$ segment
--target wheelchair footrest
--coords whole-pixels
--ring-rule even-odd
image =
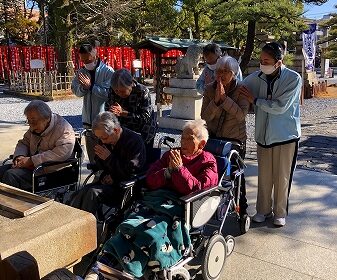
[[[97,261],[95,267],[98,271],[98,272],[102,274],[105,278],[106,279],[112,279],[135,280],[136,278],[129,274],[118,270],[108,266],[102,263],[98,262]]]

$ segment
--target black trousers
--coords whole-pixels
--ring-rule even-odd
[[[124,195],[124,191],[117,185],[104,185],[96,183],[92,183],[84,187],[78,191],[73,194],[70,201],[69,200],[69,205],[74,207],[91,213],[96,215],[99,208],[103,204],[107,205],[111,207],[115,207],[115,206],[119,208],[122,202]]]

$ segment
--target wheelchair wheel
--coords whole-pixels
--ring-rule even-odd
[[[42,278],[41,280],[76,280],[78,279],[77,276],[72,273],[68,270],[64,268],[62,269],[58,269],[50,273]]]
[[[171,276],[172,276],[172,280],[190,280],[191,278],[191,277],[188,271],[185,267],[182,267],[178,269],[173,272]]]
[[[225,238],[226,244],[226,254],[227,258],[234,250],[235,246],[235,240],[233,236],[229,235],[228,234]]]
[[[222,235],[218,234],[211,237],[205,249],[202,261],[202,275],[204,280],[216,280],[220,278],[223,272],[225,266],[225,262],[227,254],[227,246],[225,238]]]
[[[239,220],[240,230],[241,234],[245,234],[248,231],[250,227],[251,221],[250,217],[246,214],[242,216]]]

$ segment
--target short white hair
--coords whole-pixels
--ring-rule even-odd
[[[110,135],[113,133],[114,128],[120,128],[120,124],[117,118],[112,112],[106,111],[107,112],[103,112],[97,115],[92,124],[92,131],[101,130]]]
[[[234,58],[228,55],[227,55],[218,59],[216,65],[216,70],[228,69],[234,73],[234,76],[238,76],[237,75],[239,71],[239,66],[238,61]]]
[[[44,101],[40,100],[33,100],[28,104],[24,110],[24,114],[27,115],[27,113],[33,111],[37,112],[40,116],[41,118],[46,120],[52,117],[52,112],[50,108]]]
[[[206,121],[202,119],[198,119],[196,120],[190,121],[186,123],[183,127],[183,130],[187,129],[191,129],[192,130],[199,141],[205,140],[207,143],[209,136],[209,134],[206,125]]]

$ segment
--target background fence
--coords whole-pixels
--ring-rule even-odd
[[[70,93],[72,79],[73,77],[57,73],[57,71],[47,71],[49,72],[41,71],[33,71],[29,72],[19,71],[10,71],[10,90],[16,92],[25,94],[30,95],[50,97],[52,98],[58,96],[65,96]]]
[[[45,71],[57,71],[58,54],[53,46],[13,46],[9,47],[5,46],[0,46],[0,79],[4,79],[11,71],[20,72],[30,72],[30,61],[33,59],[42,59],[45,63]],[[135,51],[129,47],[98,47],[97,49],[99,58],[114,69],[126,68],[133,72],[132,62],[136,57]],[[153,76],[155,67],[154,65],[155,55],[148,50],[140,50],[140,58],[142,62],[142,76]],[[75,70],[84,65],[80,61],[78,53],[78,49],[74,48],[72,51],[72,60]],[[182,51],[171,50],[161,56],[166,57],[176,57],[182,55]]]

